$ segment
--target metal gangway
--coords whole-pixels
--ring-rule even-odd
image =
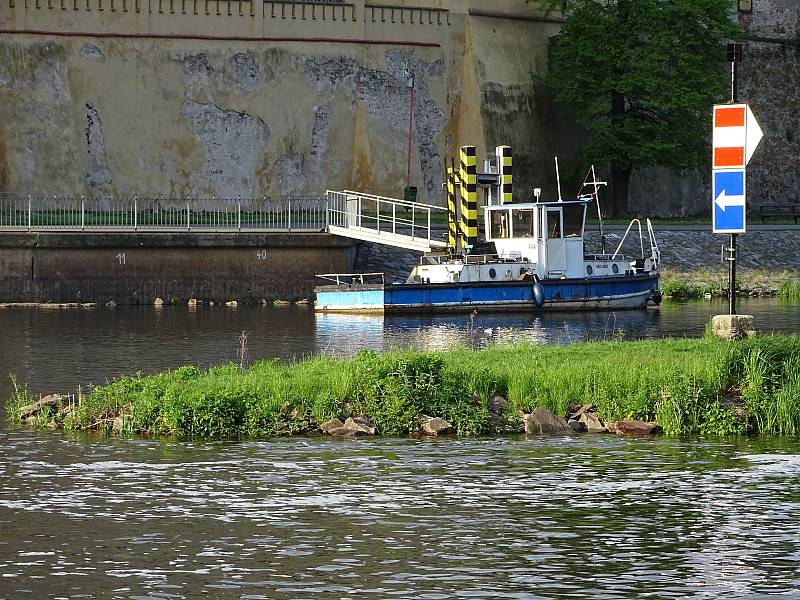
[[[327,190],[326,195],[328,232],[340,236],[423,252],[430,252],[447,248],[447,243],[437,238],[437,232],[432,228],[440,220],[438,215],[444,215],[442,222],[446,224],[447,208],[347,190],[341,191]]]

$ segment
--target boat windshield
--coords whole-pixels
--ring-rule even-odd
[[[511,234],[509,220],[509,211],[505,210],[491,210],[491,225],[492,239],[506,239],[511,237]]]
[[[580,237],[582,234],[585,206],[581,205],[568,205],[563,207],[563,237]]]
[[[534,237],[534,214],[532,209],[528,209],[524,210],[515,210],[512,212],[513,218],[513,234],[515,238],[530,238]]]

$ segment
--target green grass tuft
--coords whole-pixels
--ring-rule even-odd
[[[262,360],[243,370],[233,363],[203,371],[190,366],[155,375],[120,378],[79,397],[74,409],[63,417],[43,412],[36,424],[43,427],[54,418],[62,418],[66,430],[112,430],[125,434],[220,438],[284,435],[308,430],[308,426],[350,413],[369,417],[385,435],[404,435],[416,431],[419,414],[446,418],[462,436],[493,433],[500,427],[488,410],[486,399],[495,392],[507,397],[507,419],[541,406],[563,416],[572,407],[590,403],[605,421],[629,418],[657,421],[667,434],[727,435],[756,432],[795,435],[800,431],[800,336],[761,336],[732,343],[708,336],[700,339],[670,339],[642,341],[579,342],[567,346],[523,344],[491,347],[480,351],[458,348],[442,352],[393,351],[381,353],[366,351],[346,360],[320,356],[289,364]],[[18,388],[6,405],[12,423],[19,422],[19,407],[32,401],[23,388]]]

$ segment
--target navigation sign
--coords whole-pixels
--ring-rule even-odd
[[[752,112],[747,104],[732,104],[728,105],[715,105],[713,111],[713,134],[712,138],[713,152],[713,169],[743,167],[747,165],[763,136],[763,133]]]
[[[714,201],[713,208],[713,233],[746,233],[745,186],[746,181],[745,170],[741,169],[717,170],[712,171],[712,184]]]
[[[713,106],[712,165],[712,195],[713,233],[737,234],[746,232],[746,184],[745,167],[751,159],[764,134],[747,104],[727,104]]]

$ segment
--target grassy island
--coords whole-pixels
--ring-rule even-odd
[[[320,356],[289,364],[265,360],[244,368],[232,364],[202,370],[188,365],[162,374],[125,377],[42,409],[36,416],[22,415],[23,407],[33,401],[21,388],[6,404],[10,421],[75,430],[111,430],[123,434],[222,437],[287,435],[319,431],[318,424],[338,416],[364,415],[385,435],[405,435],[418,431],[417,417],[422,414],[445,418],[461,436],[514,431],[520,415],[540,406],[563,416],[573,407],[589,404],[603,420],[631,418],[657,422],[666,434],[704,434],[723,435],[753,433],[796,434],[800,431],[800,336],[763,336],[730,343],[714,338],[619,342],[589,342],[560,346],[513,345],[480,350],[362,352],[346,360]],[[505,398],[500,416],[490,411],[487,400],[497,394]]]

